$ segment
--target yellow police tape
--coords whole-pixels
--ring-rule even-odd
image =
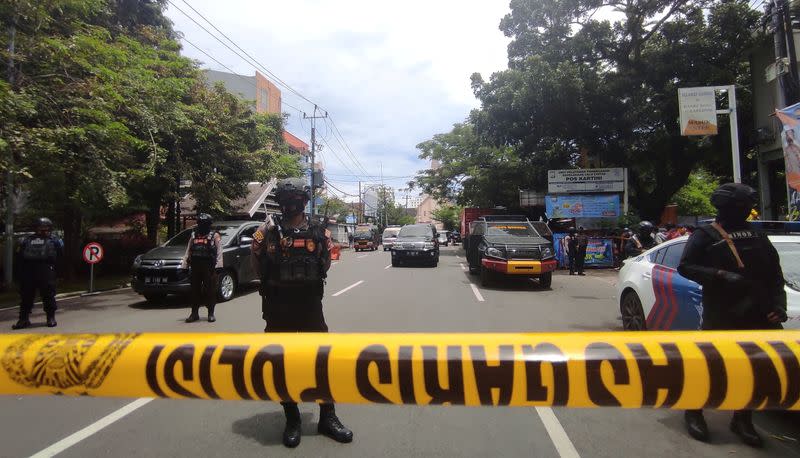
[[[511,334],[148,334],[4,335],[0,337],[0,394],[59,394],[122,397],[148,397],[355,403],[544,406],[595,407],[600,406],[735,409],[800,409],[800,331],[755,331],[751,332],[671,332]]]

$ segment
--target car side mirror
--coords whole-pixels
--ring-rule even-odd
[[[250,246],[252,243],[254,239],[251,237],[244,236],[240,238],[240,246]]]

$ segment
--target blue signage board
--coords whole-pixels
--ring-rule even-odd
[[[620,200],[618,195],[547,195],[545,201],[546,211],[549,218],[599,218],[620,217]]]

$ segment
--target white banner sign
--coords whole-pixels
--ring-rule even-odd
[[[624,168],[606,168],[604,169],[582,169],[548,170],[548,192],[552,194],[565,193],[618,192],[624,192]]]
[[[716,135],[718,132],[717,124],[716,103],[715,91],[713,87],[697,87],[695,88],[679,88],[678,94],[681,131],[681,135],[685,136],[702,135]]]

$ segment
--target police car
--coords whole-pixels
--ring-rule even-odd
[[[696,330],[700,328],[702,312],[702,291],[700,285],[680,275],[676,270],[689,237],[685,236],[665,242],[649,250],[637,257],[626,260],[619,273],[617,285],[617,298],[625,330]],[[800,329],[800,235],[775,234],[768,236],[778,252],[786,284],[788,322],[782,323],[785,329]],[[786,223],[781,223],[784,228],[788,229]],[[756,229],[766,229],[762,226]]]

